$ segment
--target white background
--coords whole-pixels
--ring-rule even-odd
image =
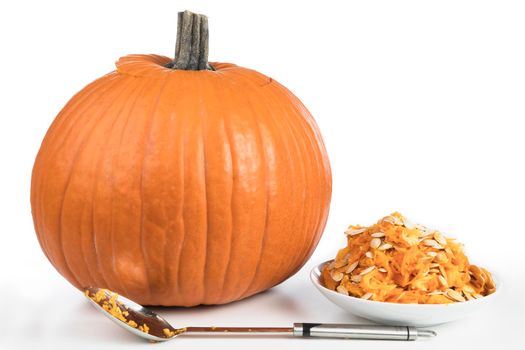
[[[525,146],[525,5],[519,1],[238,1],[47,1],[1,1],[0,6],[0,162],[0,279],[0,349],[43,349],[196,348],[208,347],[265,349],[272,347],[345,349],[350,347],[371,348],[457,348],[471,345],[517,347],[522,333],[525,285],[523,254],[525,182],[524,154]],[[428,342],[396,343],[285,339],[181,339],[155,346],[140,340],[113,325],[87,305],[83,297],[57,274],[41,252],[32,227],[29,202],[30,174],[36,152],[48,126],[67,100],[87,83],[113,69],[113,61],[128,53],[155,53],[171,56],[174,49],[177,12],[185,9],[208,14],[211,28],[210,60],[232,62],[261,71],[284,84],[302,99],[315,117],[324,136],[333,169],[333,199],[328,225],[313,258],[296,276],[268,292],[228,306],[159,310],[174,325],[265,325],[286,326],[295,321],[330,322],[363,322],[326,301],[310,284],[306,275],[312,266],[331,257],[345,242],[342,232],[349,223],[369,224],[396,209],[415,221],[442,229],[466,244],[471,260],[495,271],[506,283],[499,301],[466,320],[435,327],[440,336]]]

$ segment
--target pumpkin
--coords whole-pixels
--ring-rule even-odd
[[[311,115],[297,97],[276,81],[258,72],[228,63],[208,63],[208,24],[206,16],[185,12],[179,14],[176,59],[155,55],[128,55],[116,61],[116,70],[92,82],[74,96],[59,113],[46,134],[34,164],[31,187],[32,214],[39,243],[50,262],[75,287],[97,286],[107,288],[146,305],[185,306],[228,303],[271,288],[291,276],[308,260],[319,240],[327,219],[331,194],[331,175],[329,163],[321,135]]]

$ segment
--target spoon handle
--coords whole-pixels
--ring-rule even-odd
[[[258,336],[265,335],[293,335],[293,328],[267,327],[186,327],[184,334],[205,335],[221,334],[228,335],[254,335]]]
[[[409,326],[395,326],[373,325],[337,324],[301,323],[295,323],[293,329],[293,336],[312,337],[334,338],[357,339],[390,340],[412,341],[418,339],[418,337],[432,337],[436,336],[436,332]]]
[[[184,334],[191,335],[230,335],[235,336],[244,335],[265,336],[292,335],[298,337],[313,337],[332,338],[355,339],[394,340],[410,341],[415,340],[419,337],[432,337],[437,334],[433,331],[407,326],[356,325],[350,324],[330,324],[308,323],[294,323],[293,328],[263,327],[186,327]]]
[[[203,335],[216,335],[220,334],[227,335],[233,335],[237,336],[242,335],[249,335],[260,336],[265,335],[269,336],[282,335],[293,335],[294,329],[290,327],[285,328],[275,327],[186,327],[184,334]]]

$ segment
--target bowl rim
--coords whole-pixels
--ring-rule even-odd
[[[310,279],[315,286],[322,289],[330,294],[348,298],[349,301],[372,305],[387,305],[391,307],[406,308],[428,308],[426,309],[449,307],[461,307],[467,304],[472,305],[482,303],[486,301],[494,299],[495,296],[500,294],[502,284],[498,274],[491,273],[496,285],[496,290],[491,294],[478,299],[470,300],[463,302],[458,302],[446,304],[423,304],[403,303],[399,303],[362,299],[349,295],[347,296],[327,288],[320,282],[321,270],[324,265],[331,263],[334,259],[331,259],[314,266],[310,272]]]

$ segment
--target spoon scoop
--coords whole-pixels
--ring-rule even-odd
[[[122,296],[107,289],[89,287],[85,289],[85,295],[92,304],[115,323],[133,333],[148,340],[158,342],[170,340],[179,335],[229,335],[236,336],[243,335],[266,336],[286,336],[358,339],[403,340],[408,341],[420,338],[429,338],[437,335],[435,331],[406,326],[355,325],[344,324],[294,323],[293,327],[195,327],[175,328],[161,317],[152,311]]]
[[[85,295],[90,302],[106,316],[118,325],[135,334],[143,338],[154,341],[165,341],[185,331],[183,329],[175,329],[164,319],[152,311],[130,300],[107,289],[95,288],[85,288]]]

